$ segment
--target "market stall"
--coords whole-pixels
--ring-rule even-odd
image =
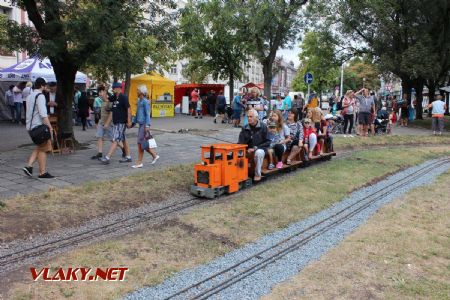
[[[144,85],[147,87],[149,94],[149,100],[151,100],[151,113],[152,117],[174,117],[174,91],[175,81],[166,78],[155,72],[153,72],[149,74],[138,75],[130,79],[131,80],[129,98],[132,114],[136,115],[136,106],[138,97],[137,90],[140,85]]]
[[[15,85],[19,84],[19,87],[25,87],[26,82],[30,81],[33,82],[40,77],[44,78],[48,82],[56,82],[56,77],[53,71],[53,68],[49,59],[48,58],[42,59],[34,58],[30,58],[22,62],[13,65],[0,71],[0,120],[8,120],[11,118],[10,111],[5,102],[4,95],[10,85]],[[86,75],[80,72],[77,72],[75,80],[75,85],[78,86],[82,91],[86,86],[88,79]]]
[[[201,97],[205,95],[212,90],[216,91],[216,95],[218,95],[220,91],[224,91],[225,85],[221,84],[181,84],[175,86],[175,106],[181,103],[184,96],[190,97],[191,92],[195,89],[198,89]],[[207,115],[207,104],[202,102],[203,114]]]

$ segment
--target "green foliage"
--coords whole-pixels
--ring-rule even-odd
[[[356,58],[350,61],[349,65],[344,68],[344,92],[347,90],[360,90],[363,86],[369,89],[376,90],[380,89],[380,74],[376,65],[370,62],[370,60],[358,58]]]
[[[231,80],[243,77],[243,63],[247,60],[248,48],[245,42],[247,37],[242,32],[236,29],[240,22],[240,18],[235,13],[237,9],[233,1],[227,1],[213,0],[206,2],[190,2],[182,13],[182,17],[180,23],[182,48],[181,52],[181,56],[189,59],[188,67],[184,69],[185,74],[194,82],[201,82],[210,73],[216,81],[218,78]]]
[[[300,58],[301,64],[296,77],[293,82],[293,88],[296,90],[307,91],[307,86],[302,79],[306,72],[311,72],[314,76],[314,80],[311,85],[311,89],[320,92],[332,89],[336,85],[338,85],[340,79],[339,70],[340,62],[338,59],[336,52],[336,40],[331,32],[324,30],[323,31],[309,32],[306,34],[300,46],[301,50]]]
[[[304,18],[302,18],[302,6],[308,1],[304,0],[293,0],[289,1],[281,0],[249,0],[247,1],[232,0],[239,9],[236,12],[242,22],[239,29],[247,35],[247,43],[254,57],[257,58],[263,67],[265,87],[264,94],[270,97],[270,85],[273,75],[273,63],[276,57],[277,50],[281,48],[285,48],[292,45],[297,39],[304,26]]]

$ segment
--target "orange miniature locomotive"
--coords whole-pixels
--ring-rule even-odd
[[[226,193],[228,194],[236,192],[243,188],[247,187],[251,185],[251,179],[248,178],[248,160],[246,156],[247,145],[235,144],[216,144],[212,145],[206,145],[201,147],[201,163],[194,166],[194,185],[191,186],[191,193],[196,196],[210,198],[212,199]]]

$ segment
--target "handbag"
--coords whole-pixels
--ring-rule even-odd
[[[151,133],[148,130],[145,134],[145,141],[143,147],[143,149],[152,149],[157,148],[157,145],[155,140]]]
[[[32,129],[32,123],[36,106],[37,99],[39,95],[42,95],[42,93],[38,93],[35,98],[35,102],[33,107],[33,111],[31,115],[31,119],[29,128],[30,128],[28,132],[34,144],[39,145],[44,143],[48,140],[51,139],[51,135],[49,127],[47,125],[43,124],[37,126]]]

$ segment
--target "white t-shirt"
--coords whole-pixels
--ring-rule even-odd
[[[436,101],[432,102],[432,114],[444,114],[445,112],[445,103],[443,101],[439,100],[434,100]]]
[[[26,108],[27,106],[26,115],[26,130],[30,130],[44,123],[43,122],[42,119],[48,117],[47,113],[46,100],[44,94],[39,90],[35,90],[28,96],[27,100]],[[34,111],[33,115],[33,110],[35,103],[36,105]],[[37,97],[35,97],[39,94],[42,94]],[[31,128],[29,127],[31,123]],[[36,103],[35,101],[36,98]]]
[[[27,97],[29,96],[32,91],[31,87],[25,87],[22,92],[23,101],[26,101]]]
[[[23,101],[22,92],[16,93],[18,92],[14,92],[14,103],[22,103]]]

